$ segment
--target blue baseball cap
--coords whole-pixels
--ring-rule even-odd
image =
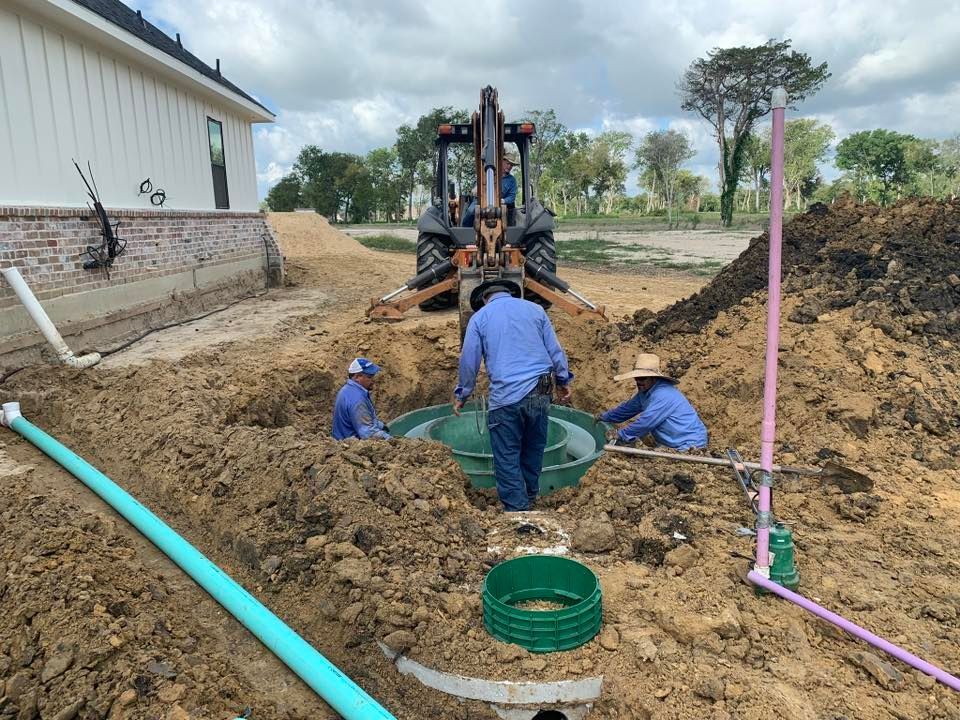
[[[351,375],[361,373],[370,376],[376,375],[381,369],[379,366],[365,358],[355,358],[350,365],[348,369],[348,374]]]

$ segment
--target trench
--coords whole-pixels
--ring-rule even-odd
[[[228,572],[363,687],[401,717],[459,717],[450,707],[463,703],[397,674],[372,641],[396,631],[428,631],[438,643],[450,643],[439,628],[418,626],[407,616],[383,617],[382,607],[432,602],[455,591],[469,604],[472,593],[459,589],[478,585],[485,571],[483,528],[489,524],[482,508],[493,503],[492,493],[473,489],[447,449],[435,443],[404,439],[368,446],[335,443],[329,439],[330,410],[341,381],[337,366],[358,349],[334,347],[321,359],[286,358],[265,372],[246,355],[228,365],[194,357],[173,368],[162,363],[74,376],[56,394],[49,391],[49,378],[28,373],[17,389],[26,415],[117,481]],[[373,393],[386,418],[448,399],[453,351],[427,367],[419,368],[426,347],[435,347],[438,339],[379,327],[366,337],[387,347],[383,382]],[[368,563],[377,580],[372,588],[360,577],[330,577],[353,559]],[[438,576],[420,589],[403,588],[408,570],[416,577],[419,568],[438,570]],[[468,700],[471,718],[495,717],[489,704]],[[418,486],[426,475],[441,492]],[[402,697],[420,696],[416,709]],[[427,526],[426,536],[438,535],[436,542],[420,539]]]

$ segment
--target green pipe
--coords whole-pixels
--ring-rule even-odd
[[[395,720],[393,716],[308,643],[217,566],[133,497],[84,460],[21,416],[19,403],[5,403],[3,407],[3,424],[8,426],[62,466],[112,507],[158,547],[276,655],[327,703],[347,720]]]

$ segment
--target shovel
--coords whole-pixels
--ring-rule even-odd
[[[775,465],[771,467],[772,472],[805,476],[818,477],[825,482],[835,485],[845,494],[870,491],[874,485],[872,479],[868,476],[828,460],[822,468],[813,468],[783,465]],[[719,466],[731,468],[731,461],[726,459],[639,449],[607,444],[603,448],[608,451],[627,455],[651,458],[665,459],[682,462]],[[752,462],[732,465],[739,470],[762,470],[761,464]]]

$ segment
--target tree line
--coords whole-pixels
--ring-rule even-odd
[[[826,62],[815,66],[808,55],[791,49],[791,41],[769,41],[761,46],[716,49],[691,64],[677,84],[683,110],[696,114],[711,127],[719,152],[716,195],[711,190],[711,180],[683,167],[696,154],[686,134],[673,129],[652,131],[637,140],[628,132],[611,130],[595,134],[566,128],[553,109],[528,111],[513,122],[536,122],[537,132],[530,159],[532,182],[541,201],[562,215],[631,213],[664,214],[672,225],[680,212],[719,211],[724,224],[729,225],[735,211],[763,212],[769,207],[770,123],[760,121],[771,112],[774,88],[785,87],[788,107],[795,109],[801,101],[819,91],[830,76]],[[960,134],[942,142],[884,129],[856,132],[834,144],[836,134],[830,125],[810,118],[788,119],[785,128],[784,194],[786,206],[800,210],[815,201],[829,202],[841,193],[883,204],[910,195],[954,197],[960,192]],[[469,111],[442,106],[397,129],[395,143],[360,156],[307,145],[301,150],[291,171],[268,192],[266,204],[276,212],[307,206],[334,220],[349,222],[394,221],[415,217],[434,189],[436,128],[439,124],[469,122]],[[467,193],[475,186],[473,148],[469,145],[451,145],[448,173],[457,193]],[[840,177],[828,184],[821,173],[831,154]],[[630,170],[637,170],[639,194],[628,196],[626,185]]]

